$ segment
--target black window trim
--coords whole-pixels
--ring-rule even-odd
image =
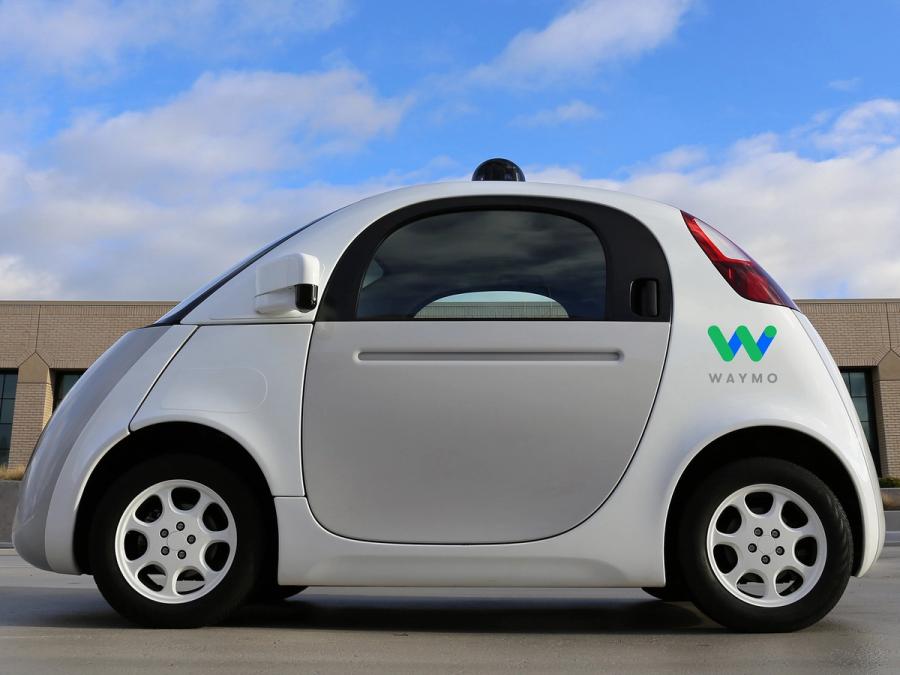
[[[325,288],[316,321],[359,321],[474,322],[497,321],[510,322],[521,321],[542,322],[591,321],[670,322],[672,310],[671,282],[668,264],[661,246],[651,231],[633,216],[613,207],[592,202],[563,198],[520,196],[468,196],[433,199],[404,207],[373,222],[351,242],[338,261]],[[565,217],[586,225],[597,235],[604,250],[606,265],[605,317],[601,319],[565,318],[434,318],[396,317],[357,318],[356,311],[361,284],[369,264],[380,246],[393,232],[413,222],[432,216],[477,210],[514,210],[538,212]],[[641,316],[632,310],[630,299],[631,282],[641,278],[658,278],[660,299],[658,316]],[[642,256],[634,255],[635,250],[642,250]]]

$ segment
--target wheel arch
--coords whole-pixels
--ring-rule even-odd
[[[225,463],[246,481],[257,498],[265,518],[266,564],[277,565],[278,525],[271,490],[263,472],[254,458],[241,444],[224,432],[195,422],[165,422],[141,428],[122,439],[107,451],[90,473],[77,508],[73,541],[73,546],[76,564],[83,573],[90,574],[91,570],[88,542],[88,535],[96,508],[104,493],[104,487],[124,471],[147,458],[171,451],[193,454]]]
[[[680,576],[675,556],[678,516],[695,487],[711,472],[736,460],[754,457],[769,457],[790,461],[810,471],[823,481],[833,491],[847,514],[853,537],[853,573],[857,574],[862,563],[864,528],[859,497],[850,474],[836,453],[823,442],[799,430],[777,426],[754,426],[733,430],[711,441],[694,456],[680,476],[667,511],[665,537],[665,562],[667,582]]]

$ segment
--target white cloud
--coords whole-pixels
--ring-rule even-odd
[[[16,208],[0,209],[0,229],[4,234],[4,251],[0,264],[0,299],[54,298],[59,299],[130,299],[177,300],[262,245],[324,213],[368,195],[396,187],[395,182],[376,180],[346,187],[314,183],[297,189],[281,189],[266,183],[255,185],[223,181],[189,199],[164,199],[104,190],[73,189],[69,176],[50,175],[31,170],[16,179],[31,188]]]
[[[900,142],[900,100],[888,99],[874,99],[856,106],[841,114],[827,131],[816,135],[815,140],[820,147],[836,150],[852,150],[876,146],[890,146]]]
[[[380,98],[359,72],[346,68],[324,72],[301,74],[262,72],[238,73],[201,77],[192,88],[167,104],[147,111],[123,113],[108,119],[85,114],[51,144],[59,166],[97,185],[150,190],[176,190],[185,185],[195,190],[201,181],[301,167],[323,155],[352,151],[371,138],[394,130],[410,101]],[[184,184],[186,175],[193,180]]]
[[[597,108],[581,100],[574,100],[550,109],[540,110],[532,114],[519,116],[513,120],[514,124],[527,127],[548,126],[553,126],[566,123],[580,122],[600,117],[601,113]]]
[[[655,157],[647,167],[643,169],[639,166],[637,171],[658,171],[660,172],[684,170],[701,164],[708,159],[708,153],[706,149],[698,146],[680,146]]]
[[[635,57],[660,45],[674,34],[693,0],[583,0],[573,8],[558,17],[541,31],[527,30],[515,36],[495,60],[474,69],[470,74],[471,81],[491,85],[534,87],[553,84],[589,74],[602,65],[622,58]]]
[[[59,282],[53,275],[46,272],[30,269],[24,262],[20,256],[8,255],[0,255],[0,298],[54,299],[58,297],[59,291]]]
[[[295,190],[279,187],[279,171],[303,169],[326,155],[356,152],[372,139],[390,133],[404,115],[408,101],[381,98],[358,72],[347,68],[318,73],[297,74],[260,72],[201,77],[190,89],[163,106],[145,111],[131,111],[107,119],[86,115],[34,154],[37,160],[10,153],[0,154],[0,221],[7,274],[0,288],[0,298],[46,297],[47,288],[60,298],[176,299],[260,245],[341,204],[394,185],[391,179],[347,187],[312,184]],[[60,280],[56,286],[47,283],[51,277]]]
[[[276,187],[266,171],[249,177],[240,163],[229,160],[222,172],[213,161],[192,161],[176,176],[181,192],[161,191],[152,186],[175,160],[168,159],[160,165],[146,158],[143,147],[127,145],[120,163],[79,162],[75,149],[62,156],[48,150],[40,168],[13,154],[0,155],[0,229],[5,235],[0,269],[0,298],[178,299],[260,245],[318,215],[359,198],[426,177],[419,173],[393,174],[352,185],[311,184],[291,189]],[[569,167],[525,168],[529,180],[588,184],[640,194],[677,205],[704,218],[746,247],[795,297],[896,297],[900,290],[900,192],[896,188],[900,167],[900,142],[831,152],[828,157],[806,156],[802,150],[811,147],[810,135],[833,134],[846,127],[846,120],[870,120],[879,128],[881,118],[865,112],[889,106],[861,103],[838,116],[829,128],[816,127],[803,136],[769,133],[738,141],[721,154],[694,147],[680,147],[634,168],[624,181],[589,176]],[[278,166],[278,160],[261,162],[253,148],[278,148],[279,140],[257,142],[251,132],[251,141],[228,141],[228,147],[245,147],[249,167]],[[84,135],[79,150],[90,155],[95,137],[100,152],[112,143],[98,120],[96,136]],[[447,158],[436,158],[428,173],[455,173],[455,164]],[[279,133],[306,138],[305,126],[285,125]],[[853,125],[853,135],[870,136],[864,122]],[[157,111],[140,118],[155,130]],[[138,169],[129,169],[127,158],[133,153]],[[190,144],[190,137],[176,136],[176,144]],[[133,175],[120,182],[118,173]],[[139,137],[145,127],[131,129]],[[202,125],[195,132],[205,137]]]
[[[198,49],[212,49],[217,54],[239,48],[242,40],[250,36],[283,38],[295,34],[328,29],[348,14],[347,0],[255,0],[251,3],[226,0],[189,0],[174,2],[159,0],[70,0],[62,3],[49,0],[0,0],[0,58],[22,62],[46,72],[82,76],[93,76],[116,69],[122,56],[162,44]]]
[[[900,139],[859,153],[851,143],[851,150],[816,159],[803,156],[793,144],[803,145],[805,140],[767,134],[735,143],[721,159],[701,161],[682,168],[659,165],[643,167],[624,180],[593,179],[560,167],[528,172],[529,179],[556,182],[577,182],[621,190],[674,204],[710,222],[744,246],[795,297],[897,297],[900,292],[900,192],[897,188],[897,177],[900,173]],[[884,140],[882,116],[870,113],[892,109],[889,101],[865,101],[842,114],[825,133],[833,138],[846,137]]]

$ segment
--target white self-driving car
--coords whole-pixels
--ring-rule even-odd
[[[51,418],[27,470],[13,530],[17,551],[36,567],[68,574],[92,574],[105,597],[123,616],[150,626],[192,626],[216,622],[245,601],[287,597],[309,586],[641,587],[662,600],[689,600],[725,627],[750,631],[791,631],[817,622],[837,603],[851,575],[865,575],[884,545],[884,521],[873,465],[860,424],[834,362],[810,323],[762,268],[719,231],[679,209],[613,191],[525,182],[515,165],[493,160],[469,182],[417,186],[364,199],[300,228],[238,264],[150,326],[126,334],[92,366]]]

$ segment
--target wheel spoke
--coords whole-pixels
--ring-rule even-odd
[[[757,574],[763,579],[764,591],[763,599],[769,600],[773,600],[781,597],[777,590],[777,583],[776,585],[777,574],[774,574],[769,571],[763,572],[758,570]]]
[[[145,536],[151,533],[155,529],[156,525],[155,523],[150,523],[140,520],[135,512],[130,515],[127,522],[127,527],[131,530],[139,532]]]
[[[177,510],[174,503],[173,494],[175,487],[171,486],[161,487],[155,494],[162,501],[163,509],[163,517],[177,512]]]
[[[769,494],[771,494],[773,498],[773,503],[767,515],[777,518],[778,522],[784,525],[784,522],[782,518],[782,512],[789,499],[782,492],[770,491]]]
[[[209,533],[209,544],[220,543],[227,544],[229,547],[234,547],[236,538],[234,528],[230,526],[224,530],[211,532]]]
[[[716,529],[712,536],[714,545],[727,545],[739,550],[743,539],[738,536],[740,531],[733,533],[725,533]]]
[[[819,528],[807,524],[800,528],[791,530],[792,533],[798,541],[805,538],[812,538],[819,542],[820,534]]]
[[[181,566],[176,568],[171,574],[167,573],[165,588],[165,592],[171,597],[181,597],[177,590],[177,584],[179,576],[188,568]]]
[[[201,493],[197,503],[190,509],[190,513],[197,517],[198,521],[202,523],[203,516],[206,510],[214,501],[210,496]]]
[[[127,567],[135,577],[146,567],[151,564],[151,559],[149,553],[145,552],[144,554],[133,560],[127,560],[126,558],[125,564]]]
[[[198,549],[198,553],[192,556],[193,562],[202,576],[203,576],[205,581],[217,573],[210,567],[206,561],[206,555],[207,547]]]
[[[736,566],[729,572],[723,575],[725,580],[736,589],[740,580],[747,572],[746,568],[742,564],[740,557]]]

